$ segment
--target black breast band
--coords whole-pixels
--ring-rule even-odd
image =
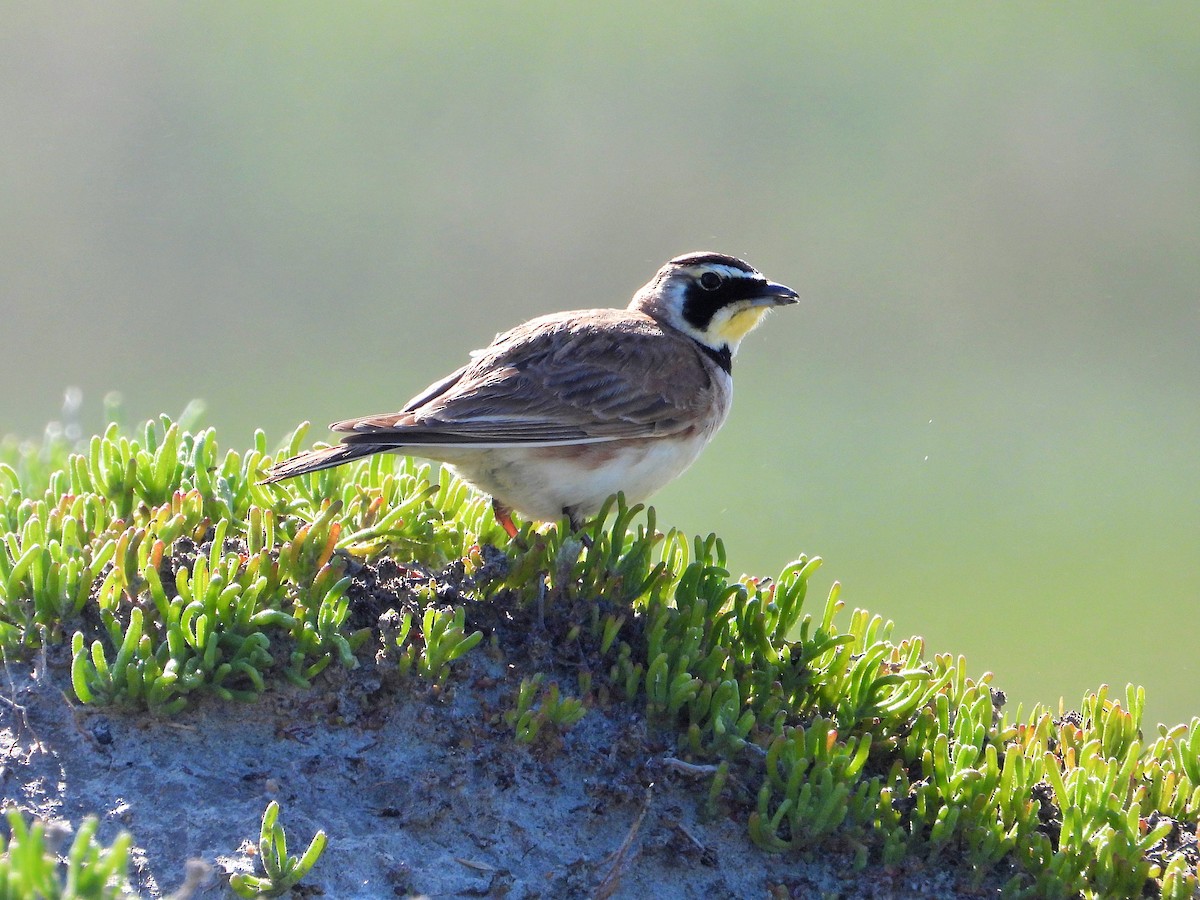
[[[702,352],[712,360],[723,370],[728,374],[732,375],[732,354],[728,345],[723,345],[721,349],[716,349],[694,338],[692,339],[700,351]]]

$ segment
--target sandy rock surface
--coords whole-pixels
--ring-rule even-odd
[[[709,780],[667,762],[675,751],[624,703],[594,709],[563,737],[528,747],[517,743],[502,719],[501,663],[480,652],[465,659],[447,690],[432,690],[416,681],[386,681],[368,667],[328,673],[312,690],[277,687],[250,705],[203,700],[171,719],[76,704],[70,691],[68,667],[61,653],[40,665],[8,663],[0,712],[0,749],[6,749],[0,798],[40,816],[78,821],[88,813],[101,816],[100,838],[107,844],[123,828],[135,836],[130,875],[137,890],[150,898],[170,895],[183,882],[188,859],[202,859],[211,868],[196,897],[229,897],[228,874],[253,870],[260,820],[267,802],[278,800],[291,854],[301,852],[318,827],[328,832],[329,846],[295,895],[358,898],[411,896],[545,898],[898,897],[915,898],[995,896],[995,888],[970,889],[964,876],[917,865],[907,869],[853,871],[848,857],[820,854],[807,858],[764,854],[749,841],[736,783],[715,816],[704,811]]]

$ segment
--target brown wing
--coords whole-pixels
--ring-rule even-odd
[[[627,310],[593,310],[540,317],[501,335],[466,366],[420,393],[398,413],[372,416],[335,423],[332,429],[351,433],[346,443],[400,444],[516,444],[594,441],[667,435],[689,427],[712,403],[715,388],[702,355],[689,337],[663,330],[651,317]]]

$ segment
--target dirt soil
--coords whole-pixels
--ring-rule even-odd
[[[62,648],[34,661],[7,664],[0,686],[0,802],[43,817],[77,822],[88,813],[101,817],[100,839],[109,844],[121,829],[132,832],[131,882],[143,896],[165,897],[181,886],[190,859],[207,863],[207,878],[191,897],[229,897],[228,875],[258,869],[254,856],[264,807],[278,800],[291,854],[299,854],[318,828],[328,832],[328,847],[294,895],[338,898],[441,897],[568,898],[958,898],[996,896],[1002,875],[973,886],[966,872],[922,864],[854,871],[849,854],[770,855],[750,843],[745,822],[755,798],[734,774],[715,812],[706,807],[711,776],[676,763],[673,737],[657,732],[629,705],[616,701],[596,703],[576,727],[529,746],[518,743],[503,718],[522,674],[551,670],[564,651],[537,638],[539,623],[472,616],[468,624],[503,637],[504,657],[486,641],[456,664],[449,684],[441,690],[394,674],[394,661],[366,662],[351,672],[331,666],[310,690],[276,685],[254,703],[202,699],[174,718],[79,705],[70,689],[68,653]],[[400,570],[358,574],[357,616],[379,619],[407,600]],[[525,635],[524,653],[508,652],[518,634]]]

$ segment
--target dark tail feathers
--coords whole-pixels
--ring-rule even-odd
[[[306,451],[272,466],[261,483],[267,484],[309,473],[338,466],[392,448],[369,444],[348,445],[342,444],[322,450]]]

